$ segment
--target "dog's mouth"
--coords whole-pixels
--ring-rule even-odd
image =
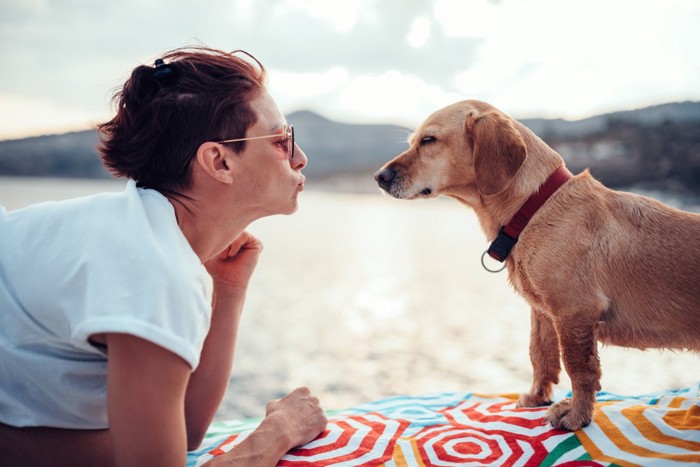
[[[399,185],[395,185],[390,187],[381,187],[389,195],[398,199],[413,200],[423,198],[429,198],[433,196],[433,191],[431,188],[427,187],[419,191],[410,190],[405,187]]]
[[[401,199],[415,199],[421,197],[431,197],[434,191],[432,187],[427,186],[417,190],[412,186],[405,185],[412,185],[408,179],[400,173],[390,168],[383,168],[375,174],[375,178],[380,188],[393,197]]]

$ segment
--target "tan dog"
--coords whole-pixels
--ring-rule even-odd
[[[559,170],[567,175],[562,186],[534,213],[505,260],[511,284],[532,305],[530,354],[534,372],[532,388],[517,401],[520,407],[551,405],[553,386],[559,381],[560,353],[572,384],[573,398],[558,402],[546,412],[546,419],[556,428],[575,430],[588,425],[592,419],[596,391],[600,390],[601,371],[596,341],[627,347],[688,349],[700,352],[700,215],[685,212],[644,197],[608,189],[585,172],[572,178],[566,169]],[[483,101],[462,101],[435,112],[412,135],[409,148],[374,174],[381,188],[396,198],[413,199],[447,195],[474,209],[488,239],[493,240],[519,209],[564,164],[561,157],[526,127]]]

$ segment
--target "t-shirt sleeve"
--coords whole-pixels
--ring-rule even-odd
[[[108,241],[102,240],[98,232],[87,235],[69,280],[60,296],[66,300],[75,300],[76,309],[83,311],[71,315],[70,331],[72,344],[85,349],[96,350],[89,341],[90,335],[105,333],[127,333],[161,346],[184,359],[194,370],[197,366],[204,340],[208,332],[211,316],[211,279],[177,226],[171,206],[164,199],[146,196],[143,200],[139,198],[127,209],[130,222],[126,226],[121,218],[113,222],[113,227],[120,230],[119,234],[111,234]],[[97,225],[102,229],[110,221],[104,218],[101,223],[90,223],[86,228]],[[61,308],[70,310],[72,303],[63,303]]]
[[[177,355],[186,361],[193,370],[197,367],[204,339],[208,331],[210,320],[210,303],[204,282],[204,277],[187,281],[168,281],[162,277],[157,281],[138,281],[125,290],[123,285],[112,285],[116,289],[109,293],[101,293],[97,299],[91,299],[84,318],[75,323],[70,336],[75,346],[93,348],[89,341],[90,335],[107,333],[125,333],[147,340]]]

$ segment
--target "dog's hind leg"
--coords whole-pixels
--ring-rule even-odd
[[[534,407],[552,404],[553,386],[559,382],[560,362],[559,340],[551,319],[541,311],[532,307],[531,314],[530,357],[533,368],[533,382],[529,392],[521,395],[517,403],[517,407]]]
[[[564,365],[572,383],[572,398],[559,401],[548,409],[545,418],[556,428],[574,431],[586,426],[592,421],[596,392],[600,390],[601,367],[598,354],[596,334],[596,327],[593,323],[579,322],[569,317],[564,324],[557,322],[556,326],[561,344],[562,354]]]

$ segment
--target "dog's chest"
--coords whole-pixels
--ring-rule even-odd
[[[545,306],[541,296],[537,293],[536,289],[526,274],[525,274],[517,261],[516,261],[508,265],[508,278],[515,291],[528,301],[531,306],[542,309]]]

